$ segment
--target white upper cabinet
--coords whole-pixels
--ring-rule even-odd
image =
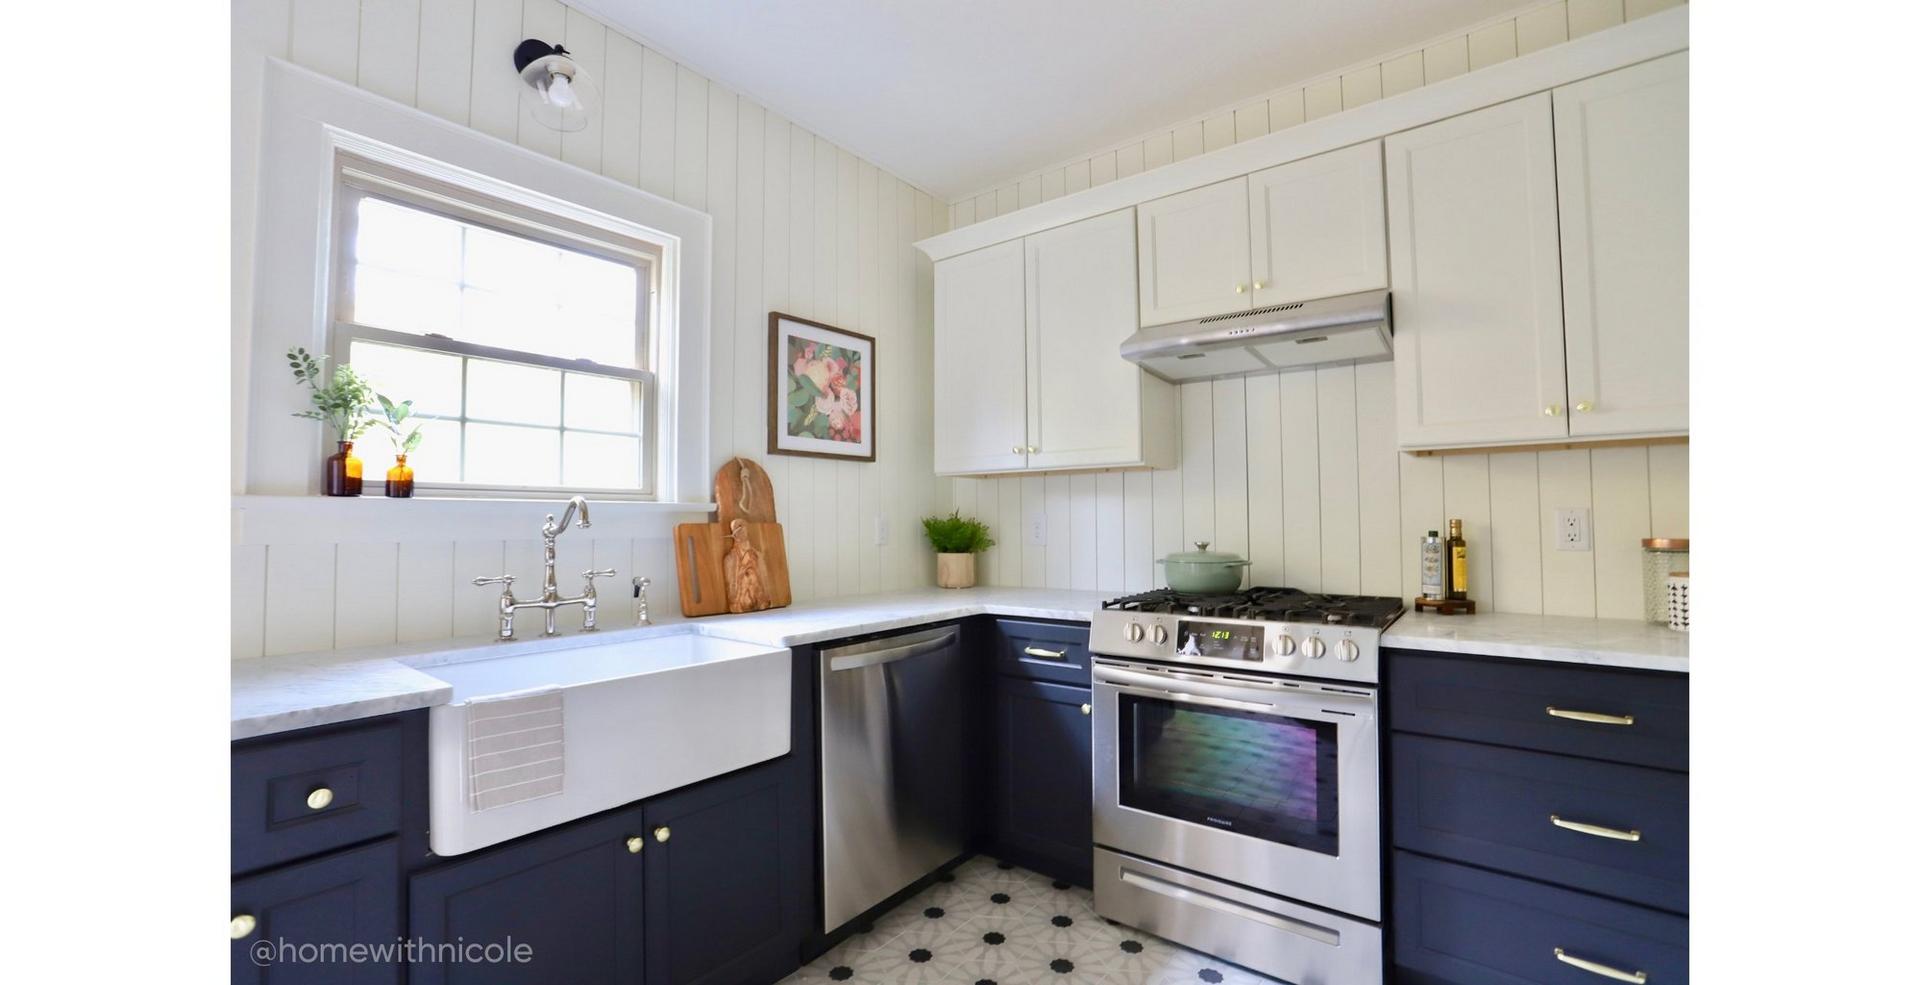
[[[1250,309],[1252,302],[1247,177],[1241,177],[1147,202],[1138,207],[1138,256],[1139,320],[1142,327]]]
[[[1138,319],[1135,285],[1135,220],[1132,210],[1123,210],[1026,237],[1025,241],[1026,281],[1028,466],[1037,470],[1149,463],[1143,441],[1151,424],[1141,419],[1152,395],[1170,387],[1119,356],[1119,344],[1136,330]],[[1157,407],[1163,419],[1168,407]]]
[[[1025,259],[1022,241],[1015,240],[941,261],[935,265],[934,411],[935,469],[939,474],[1019,470],[1026,465],[1027,390],[1025,303]]]
[[[1125,209],[935,263],[935,471],[940,474],[976,474],[1092,468],[1172,467],[1176,458],[1171,386],[1120,357],[1119,344],[1137,329],[1134,210]]]
[[[1395,331],[1395,369],[1399,443],[1405,447],[1539,442],[1567,438],[1566,405],[1551,94],[1540,93],[1387,137],[1385,141],[1388,214]]]
[[[1386,225],[1380,140],[1361,144],[1261,171],[1249,176],[1252,307],[1380,289],[1388,286]]]
[[[1686,431],[1688,427],[1688,56],[1683,52],[1560,88],[1553,93],[1565,310],[1567,396],[1573,411],[1567,422],[1573,438]]]

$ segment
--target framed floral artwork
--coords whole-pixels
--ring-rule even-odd
[[[783,313],[769,313],[770,381],[768,435],[768,453],[875,462],[874,338]]]

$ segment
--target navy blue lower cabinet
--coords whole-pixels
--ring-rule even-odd
[[[1684,985],[1688,980],[1688,923],[1683,917],[1521,879],[1396,851],[1393,860],[1394,898],[1392,919],[1394,980],[1399,985],[1588,985],[1608,981],[1633,981],[1640,974],[1649,985]]]
[[[630,807],[451,860],[410,879],[410,933],[422,946],[410,968],[410,985],[635,985],[643,981],[643,874],[651,844],[640,807]]]
[[[388,839],[231,882],[231,911],[234,922],[230,978],[235,985],[270,982],[281,985],[387,985],[401,981],[401,965],[394,951],[401,937],[399,853],[395,839]],[[366,949],[357,955],[349,949],[356,944]]]
[[[1686,774],[1473,743],[1399,734],[1391,737],[1393,788],[1393,841],[1399,847],[1683,913],[1688,909],[1688,779]]]
[[[816,929],[814,847],[818,812],[811,798],[811,776],[804,759],[784,758],[654,798],[644,804],[649,830],[645,879],[647,985],[731,985],[775,982],[798,967],[802,941]]]
[[[1092,885],[1092,801],[1090,689],[1004,677],[995,682],[992,840],[995,854],[1033,870],[1083,886]]]

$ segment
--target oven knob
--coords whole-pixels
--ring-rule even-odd
[[[1360,651],[1356,642],[1351,639],[1342,639],[1339,643],[1338,659],[1347,662],[1352,662],[1358,659]]]
[[[1155,645],[1163,645],[1167,643],[1169,638],[1168,632],[1164,626],[1155,625],[1152,630],[1152,640]]]
[[[1283,657],[1291,656],[1297,649],[1296,641],[1290,635],[1280,634],[1276,637],[1274,645],[1277,655]]]
[[[1132,622],[1127,625],[1125,632],[1125,636],[1128,642],[1139,643],[1145,638],[1145,631],[1143,626],[1136,622]]]
[[[1307,637],[1302,645],[1306,656],[1312,659],[1320,659],[1325,655],[1326,649],[1324,641],[1317,637]]]

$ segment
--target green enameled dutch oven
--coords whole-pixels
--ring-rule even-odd
[[[1199,593],[1220,593],[1238,591],[1243,577],[1243,570],[1251,563],[1237,554],[1210,551],[1208,541],[1195,542],[1196,550],[1171,554],[1158,561],[1164,567],[1167,586],[1177,591]]]

